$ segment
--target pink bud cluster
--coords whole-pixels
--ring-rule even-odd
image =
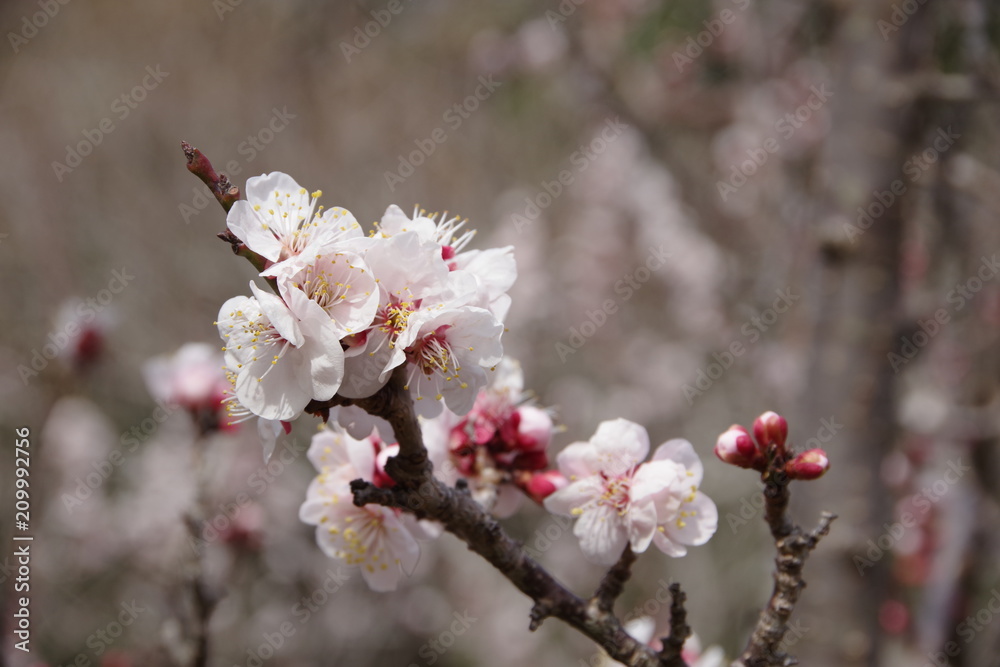
[[[787,420],[773,411],[768,411],[759,416],[753,423],[752,433],[742,426],[734,425],[719,436],[714,450],[717,457],[724,462],[744,468],[765,472],[773,462],[783,467],[785,474],[791,479],[809,480],[821,477],[830,467],[829,459],[823,449],[811,449],[796,455],[790,447],[786,447],[788,432]]]
[[[551,493],[565,485],[566,481],[557,471],[547,470],[549,461],[546,449],[552,440],[553,422],[548,412],[532,405],[512,405],[484,391],[480,393],[472,410],[452,427],[449,439],[449,456],[461,476],[470,479],[499,472],[502,477],[511,480],[536,502],[540,502]]]

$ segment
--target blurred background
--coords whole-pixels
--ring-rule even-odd
[[[788,417],[795,446],[826,448],[833,468],[821,481],[793,484],[793,515],[807,527],[826,509],[840,516],[805,568],[807,583],[785,647],[808,665],[996,665],[1000,647],[997,430],[1000,214],[999,7],[984,1],[581,0],[491,3],[214,0],[150,3],[18,0],[0,8],[5,44],[0,50],[0,306],[5,324],[0,349],[0,421],[3,427],[3,660],[4,665],[188,665],[206,640],[212,665],[597,665],[602,658],[593,643],[553,620],[528,633],[529,601],[450,535],[425,545],[417,571],[394,594],[374,594],[356,576],[343,580],[296,515],[314,470],[302,454],[315,424],[302,418],[288,441],[287,463],[265,468],[253,428],[201,437],[185,411],[157,404],[143,380],[142,365],[191,341],[218,344],[213,321],[226,298],[247,292],[254,270],[216,239],[226,216],[185,164],[179,141],[191,141],[242,188],[247,177],[280,169],[369,224],[390,204],[461,214],[480,232],[471,247],[514,246],[519,269],[504,342],[542,404],[554,406],[564,427],[550,451],[590,437],[599,421],[622,416],[648,426],[653,444],[685,436],[707,463],[703,490],[720,505],[715,539],[678,560],[652,550],[641,558],[618,608],[623,616],[650,615],[666,630],[665,586],[680,580],[700,642],[738,656],[770,591],[774,548],[760,514],[755,476],[712,457],[716,435],[771,408]],[[30,431],[31,653],[15,650],[14,429]],[[504,522],[572,590],[589,595],[602,571],[583,562],[576,539],[536,506]],[[211,527],[193,540],[184,522],[200,485]],[[206,594],[219,597],[210,619],[200,621]]]

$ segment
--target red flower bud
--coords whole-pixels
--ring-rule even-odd
[[[777,445],[779,449],[784,448],[787,439],[788,429],[787,420],[771,410],[759,416],[755,421],[753,425],[753,432],[756,439],[761,448],[766,450],[767,447],[773,443]]]
[[[568,481],[558,470],[549,470],[533,475],[523,488],[524,490],[535,502],[540,503],[547,497],[556,491],[568,485]]]
[[[521,470],[544,470],[549,464],[547,453],[543,451],[533,451],[531,452],[523,452],[517,455],[510,464],[514,469]]]
[[[785,472],[790,479],[809,480],[816,479],[822,476],[830,467],[830,462],[824,450],[820,449],[811,449],[796,456],[793,460],[786,464]]]
[[[551,441],[553,429],[552,417],[545,411],[533,406],[523,406],[512,415],[512,422],[516,417],[517,429],[517,447],[522,450],[543,452],[547,448]]]
[[[749,433],[743,426],[733,425],[725,432],[719,436],[714,451],[717,457],[722,461],[745,468],[753,468],[763,459]]]

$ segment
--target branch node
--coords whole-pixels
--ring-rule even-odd
[[[552,615],[552,604],[550,600],[546,599],[540,599],[535,602],[530,613],[530,619],[529,630],[533,632],[537,630],[541,625],[544,619]]]

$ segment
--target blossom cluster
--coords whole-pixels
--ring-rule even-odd
[[[309,192],[288,175],[276,172],[248,179],[245,200],[235,202],[227,217],[228,230],[263,261],[261,276],[270,282],[273,292],[250,283],[251,295],[231,298],[221,308],[217,321],[235,398],[244,414],[285,422],[297,419],[311,400],[326,401],[337,395],[352,399],[368,397],[380,389],[397,367],[406,366],[407,387],[416,400],[419,415],[437,416],[445,406],[459,415],[469,412],[490,371],[502,358],[502,323],[511,301],[507,293],[517,275],[511,248],[464,250],[474,233],[463,229],[465,221],[415,211],[411,218],[396,206],[390,206],[368,236],[347,209],[319,205],[320,191]]]

